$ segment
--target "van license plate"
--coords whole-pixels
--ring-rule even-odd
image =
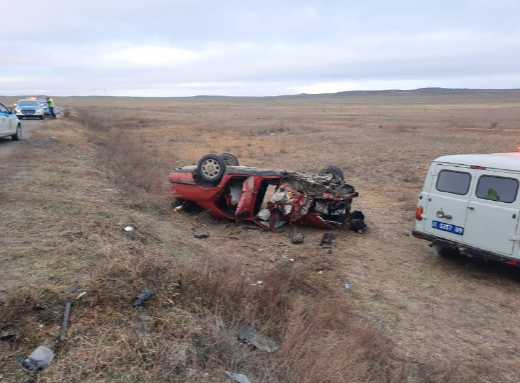
[[[432,221],[432,227],[441,230],[449,232],[460,235],[464,235],[464,228],[462,227],[457,226],[437,221]]]

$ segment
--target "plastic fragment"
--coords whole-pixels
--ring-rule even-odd
[[[147,289],[145,290],[144,290],[137,296],[135,301],[133,305],[137,307],[140,306],[146,302],[155,295],[156,291],[152,289]]]

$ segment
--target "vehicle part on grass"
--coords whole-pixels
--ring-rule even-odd
[[[260,280],[256,282],[251,284],[251,286],[263,285],[263,281]]]
[[[208,182],[215,183],[221,180],[226,170],[226,164],[223,159],[219,156],[214,154],[209,154],[202,157],[199,161],[197,167],[197,171],[199,175],[204,181]]]
[[[87,293],[88,292],[83,292],[79,294],[75,299],[76,300],[78,300],[84,297]]]
[[[69,287],[69,292],[73,293],[77,291],[81,288],[80,285],[76,284],[73,285]]]
[[[31,372],[39,372],[47,368],[54,358],[55,354],[52,350],[44,346],[39,346],[36,350],[31,353],[26,359],[22,360],[21,364],[22,368]]]
[[[239,166],[239,162],[238,158],[234,155],[230,153],[223,153],[219,156],[223,159],[227,166]]]
[[[279,344],[275,341],[257,332],[254,326],[250,324],[246,324],[241,327],[238,335],[238,339],[244,342],[252,345],[258,349],[269,353],[273,353],[279,351]]]
[[[300,233],[295,233],[293,234],[291,239],[293,244],[300,244],[304,242],[305,236],[303,233],[299,232]]]
[[[351,285],[347,283],[345,283],[344,286],[345,289],[350,290],[352,289]]]
[[[15,335],[15,333],[11,331],[6,330],[2,330],[0,333],[0,340],[8,340],[14,337]]]
[[[134,301],[134,306],[138,307],[144,304],[156,294],[156,291],[152,289],[145,289],[137,296],[135,302]]]
[[[325,247],[332,247],[332,241],[334,237],[335,236],[331,233],[324,233],[324,234],[320,242],[320,246]]]
[[[207,233],[197,233],[195,228],[193,228],[191,229],[194,237],[198,239],[202,239],[210,237],[210,234],[206,232]]]
[[[341,169],[335,166],[328,166],[319,170],[318,173],[319,176],[324,176],[330,179],[331,180],[340,181],[344,182],[344,175]]]
[[[251,383],[249,379],[248,379],[246,375],[236,373],[227,371],[225,371],[225,374],[230,378],[240,383]]]
[[[354,187],[341,180],[335,167],[327,167],[329,173],[323,176],[284,170],[263,169],[243,166],[229,166],[218,156],[209,153],[195,165],[174,169],[169,174],[171,189],[175,196],[191,202],[203,208],[220,218],[233,220],[237,223],[244,221],[252,222],[261,228],[274,229],[286,223],[296,225],[332,229],[343,227],[349,223],[352,200],[359,196]],[[338,177],[331,177],[332,172]]]
[[[69,319],[71,307],[72,305],[71,301],[67,301],[66,304],[63,321],[62,326],[62,330],[60,336],[60,341],[63,342],[65,341],[66,337]]]
[[[130,226],[126,226],[124,229],[125,232],[130,232],[134,230],[134,227]]]

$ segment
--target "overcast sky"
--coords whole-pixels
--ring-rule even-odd
[[[255,96],[379,89],[412,89],[422,87],[520,88],[520,0],[257,0],[124,0],[23,0],[0,0],[0,95],[38,94],[61,95],[166,96],[221,95]]]

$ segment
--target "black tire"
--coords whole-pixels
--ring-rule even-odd
[[[40,116],[39,119],[42,120],[44,119],[44,116]]]
[[[202,157],[199,161],[197,166],[197,170],[200,177],[206,182],[215,183],[221,180],[226,170],[226,164],[223,159],[219,156],[214,154],[209,154]]]
[[[12,135],[11,136],[12,140],[15,141],[20,141],[22,138],[22,130],[21,125],[18,125],[17,128],[16,133]]]
[[[458,250],[447,246],[439,245],[434,245],[434,249],[437,254],[438,255],[444,258],[451,259],[458,257],[460,254]]]
[[[328,166],[319,170],[318,175],[321,176],[328,176],[333,180],[338,180],[344,182],[344,175],[342,171],[342,170],[335,166]]]
[[[223,153],[219,156],[223,159],[227,166],[239,166],[239,162],[237,157],[234,155],[230,153]]]

